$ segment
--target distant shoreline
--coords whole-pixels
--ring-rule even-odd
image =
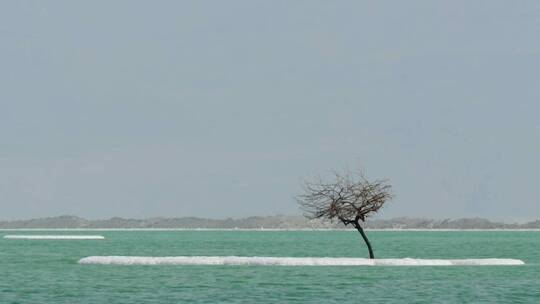
[[[89,220],[75,216],[63,216],[33,219],[28,220],[0,221],[0,229],[76,229],[97,230],[101,229],[114,230],[207,230],[247,230],[251,231],[266,230],[285,230],[296,231],[323,230],[347,230],[347,227],[338,221],[331,222],[318,219],[307,219],[302,216],[295,216],[278,215],[274,216],[255,216],[235,219],[231,218],[221,219],[213,219],[193,217],[132,219],[116,217],[100,220]],[[469,230],[473,231],[496,230],[540,230],[540,220],[524,223],[509,223],[495,222],[481,218],[444,219],[440,220],[435,219],[401,217],[389,219],[368,219],[363,225],[366,230],[397,231],[462,231]]]
[[[257,232],[304,231],[340,231],[357,233],[357,230],[353,229],[331,228],[295,228],[291,229],[283,228],[237,228],[239,229],[231,228],[0,228],[0,231],[112,231],[110,232],[119,231],[135,231],[133,232],[140,231],[193,231],[253,231]],[[512,232],[540,232],[540,228],[533,228],[529,229],[515,228],[471,229],[440,229],[436,228],[432,229],[408,228],[403,229],[383,228],[366,228],[365,231],[384,232],[503,232],[507,231]]]

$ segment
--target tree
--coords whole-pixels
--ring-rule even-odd
[[[333,181],[329,183],[324,183],[320,177],[313,182],[306,181],[303,186],[304,193],[296,197],[297,202],[305,213],[305,216],[311,219],[328,219],[332,220],[336,218],[341,221],[344,225],[351,225],[358,230],[368,248],[370,259],[374,258],[373,250],[360,222],[365,222],[366,218],[371,215],[378,212],[388,200],[392,198],[391,187],[387,180],[380,180],[370,181],[361,173],[353,174],[348,171],[343,174],[335,172]]]

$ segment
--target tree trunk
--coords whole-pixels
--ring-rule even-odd
[[[370,243],[365,233],[358,220],[357,219],[354,223],[354,226],[358,231],[361,235],[368,248],[369,254],[370,259],[374,259],[374,256],[372,248]]]

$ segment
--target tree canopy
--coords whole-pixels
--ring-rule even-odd
[[[391,187],[387,180],[378,180],[370,181],[361,173],[354,174],[349,172],[343,174],[335,173],[333,182],[327,183],[323,182],[320,177],[314,181],[308,181],[304,183],[304,193],[296,197],[301,208],[309,218],[321,218],[332,219],[337,218],[345,224],[349,224],[356,219],[363,221],[370,215],[375,213],[380,210],[387,201],[392,198]]]

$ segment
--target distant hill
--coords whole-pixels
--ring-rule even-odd
[[[89,220],[75,216],[66,216],[10,221],[0,221],[0,229],[72,228],[161,228],[210,229],[303,229],[342,229],[347,228],[339,222],[331,222],[316,220],[309,220],[301,216],[279,216],[256,216],[237,219],[209,219],[193,217],[169,218],[129,219],[117,217],[104,220]],[[369,220],[366,224],[366,228],[370,229],[540,229],[540,220],[522,224],[511,224],[496,222],[480,218],[446,219],[442,220],[400,217],[402,218]]]

